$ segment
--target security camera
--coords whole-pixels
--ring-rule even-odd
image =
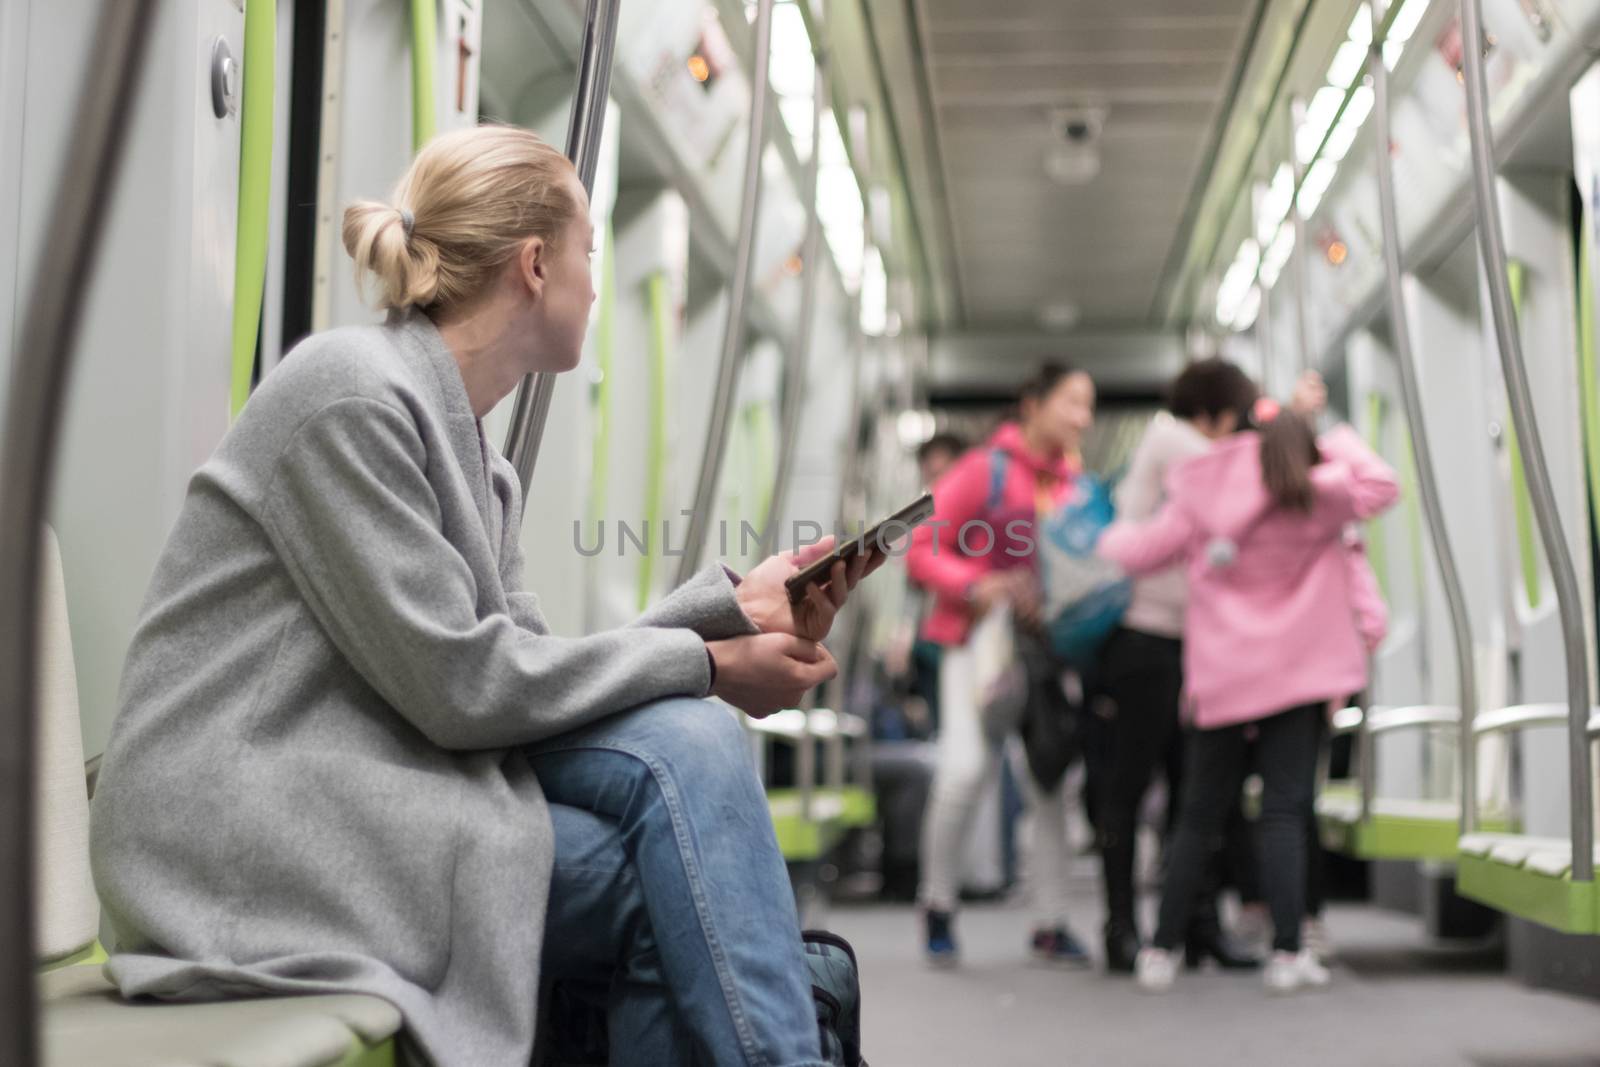
[[[1059,138],[1070,146],[1086,146],[1095,142],[1100,136],[1106,117],[1106,110],[1103,106],[1087,105],[1057,109],[1051,114],[1051,124]]]

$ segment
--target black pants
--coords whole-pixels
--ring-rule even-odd
[[[1257,733],[1257,763],[1265,785],[1260,830],[1261,884],[1274,922],[1274,950],[1296,952],[1300,949],[1300,926],[1305,913],[1307,827],[1312,813],[1318,753],[1326,704],[1320,703],[1285,710],[1253,723]],[[1184,795],[1167,871],[1155,946],[1169,950],[1178,946],[1186,932],[1197,896],[1207,882],[1213,856],[1221,845],[1230,807],[1238,806],[1238,787],[1249,752],[1245,724],[1193,733],[1186,767]]]
[[[1163,768],[1175,779],[1180,751],[1179,708],[1183,683],[1181,641],[1127,629],[1118,629],[1109,640],[1102,655],[1096,698],[1090,706],[1103,740],[1096,753],[1101,764],[1097,778],[1097,830],[1100,842],[1109,926],[1119,930],[1136,931],[1133,873],[1138,812],[1156,769]]]

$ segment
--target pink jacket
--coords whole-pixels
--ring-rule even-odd
[[[967,451],[933,487],[935,510],[932,520],[914,529],[906,559],[910,578],[934,594],[934,605],[923,626],[923,637],[942,645],[960,645],[966,641],[973,619],[965,596],[975,580],[994,570],[1037,566],[1032,544],[1032,530],[1040,494],[1051,505],[1062,502],[1068,494],[1078,466],[1066,456],[1048,457],[1030,451],[1017,424],[1005,423],[994,434],[986,446]],[[1008,457],[999,505],[990,511],[993,449],[1003,449]],[[962,535],[964,525],[981,522],[987,526],[973,525]]]
[[[1375,574],[1370,565],[1363,540],[1354,528],[1347,528],[1344,539],[1345,543],[1346,574],[1354,611],[1356,628],[1369,655],[1376,652],[1388,634],[1389,615]]]
[[[1366,650],[1356,624],[1361,597],[1353,592],[1345,525],[1375,516],[1398,498],[1396,475],[1350,428],[1341,426],[1320,439],[1323,461],[1312,470],[1317,499],[1309,515],[1277,510],[1262,484],[1258,436],[1241,433],[1177,467],[1168,478],[1167,503],[1154,519],[1140,524],[1115,523],[1100,540],[1099,552],[1136,576],[1152,573],[1181,560],[1186,563],[1189,585],[1184,648],[1186,686],[1199,728],[1210,729],[1257,720],[1293,707],[1343,697],[1362,689],[1366,680]]]

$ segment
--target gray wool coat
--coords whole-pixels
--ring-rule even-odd
[[[512,466],[485,444],[456,365],[430,321],[413,313],[380,326],[336,330],[307,340],[265,380],[215,454],[195,475],[141,611],[92,813],[92,869],[116,942],[107,973],[125,994],[191,1000],[275,992],[366,992],[392,1001],[404,1014],[408,1040],[441,1067],[523,1067],[532,1048],[553,839],[545,799],[519,747],[659,697],[707,694],[710,670],[704,641],[754,632],[723,569],[710,567],[627,629],[577,639],[550,636],[534,595],[521,589],[518,483]]]

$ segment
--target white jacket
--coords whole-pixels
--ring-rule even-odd
[[[1191,424],[1163,411],[1152,421],[1134,453],[1128,469],[1114,495],[1118,522],[1141,522],[1155,515],[1166,498],[1164,488],[1168,471],[1182,461],[1207,451],[1212,443]],[[1130,606],[1124,616],[1123,625],[1137,631],[1175,639],[1183,638],[1187,584],[1181,565],[1136,581]]]

